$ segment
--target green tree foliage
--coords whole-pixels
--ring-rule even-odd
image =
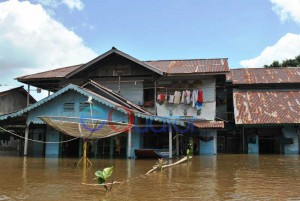
[[[282,61],[282,63],[281,63],[278,61],[277,60],[273,61],[273,63],[269,65],[265,65],[263,66],[267,68],[270,67],[300,67],[300,55],[299,55],[293,59],[287,59]]]

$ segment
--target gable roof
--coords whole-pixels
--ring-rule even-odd
[[[10,94],[14,91],[18,91],[19,92],[26,98],[27,96],[27,92],[24,88],[24,86],[19,86],[21,87],[9,88],[5,88],[2,92],[0,87],[0,96],[5,96]],[[30,103],[35,103],[36,101],[30,94],[29,99],[30,97]]]
[[[252,91],[234,90],[233,95],[234,109],[235,123],[238,125],[267,124],[300,124],[300,91]]]
[[[146,114],[150,114],[150,113],[139,106],[133,103],[120,95],[116,93],[112,90],[107,88],[92,80],[89,80],[89,81],[81,86],[82,87],[84,87],[87,91],[87,85],[90,85],[101,91],[99,92],[102,94],[97,94],[98,92],[89,91],[92,93],[97,93],[95,94],[97,95],[101,95],[113,101],[129,108],[132,108],[138,111]]]
[[[231,69],[230,73],[227,74],[227,81],[232,82],[233,85],[239,85],[260,84],[281,84],[300,83],[300,67],[286,67],[282,68],[276,67],[278,68],[251,68],[235,69]]]
[[[108,56],[114,53],[126,58],[148,69],[161,75],[163,75],[163,72],[160,70],[152,66],[137,59],[117,49],[113,47],[112,49],[99,56],[94,59],[83,65],[71,72],[66,76],[67,78],[71,77],[81,71],[85,69],[99,61]]]
[[[7,114],[0,116],[0,121],[6,120],[9,118],[13,118],[21,116],[31,111],[36,108],[45,104],[55,98],[71,90],[75,91],[83,95],[88,96],[86,97],[91,96],[94,100],[111,108],[113,108],[123,113],[128,114],[126,113],[128,112],[123,109],[124,107],[133,112],[134,116],[140,117],[141,118],[148,119],[160,122],[165,122],[178,125],[184,126],[186,124],[182,121],[178,121],[177,119],[171,119],[164,117],[160,117],[152,115],[149,112],[145,113],[141,111],[140,110],[139,106],[135,105],[132,103],[130,103],[131,107],[128,107],[121,104],[113,101],[94,92],[85,88],[72,84],[68,84],[67,86],[61,89],[49,96],[25,108],[13,113]]]
[[[165,75],[167,74],[171,75],[176,74],[196,74],[219,73],[224,73],[229,72],[228,60],[227,58],[209,59],[199,59],[177,60],[168,60],[146,61],[141,61],[113,47],[112,49],[85,64],[81,64],[67,67],[60,68],[52,70],[29,75],[23,76],[16,78],[20,82],[26,82],[40,79],[44,80],[45,79],[56,79],[69,78],[82,71],[86,69],[97,62],[103,59],[112,54],[116,54],[128,59],[148,69],[161,75]]]

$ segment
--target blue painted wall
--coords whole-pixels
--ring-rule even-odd
[[[298,154],[299,152],[298,136],[297,132],[297,128],[289,127],[285,127],[283,130],[284,138],[292,138],[292,144],[284,144],[284,148],[285,154]]]
[[[248,137],[247,135],[248,141],[248,154],[259,154],[259,139],[258,135],[249,135]]]
[[[80,109],[80,103],[87,101],[88,97],[77,92],[72,90],[65,93],[34,109],[28,113],[28,122],[37,124],[44,123],[37,117],[42,116],[59,116],[76,117],[80,117],[81,112]],[[59,156],[60,144],[46,144],[46,156]],[[47,126],[46,133],[46,141],[60,141],[60,134],[55,130]],[[100,116],[107,120],[109,112],[113,109],[96,101],[97,100],[93,100],[93,105],[100,108],[100,110],[104,112]],[[115,121],[119,121],[128,122],[127,115],[122,112],[114,110],[112,114],[112,118],[111,120]],[[64,112],[64,103],[74,103],[74,112]],[[97,111],[93,114],[97,116]],[[41,151],[34,151],[34,153]]]
[[[214,138],[213,140],[208,142],[203,142],[205,141],[200,140],[200,146],[199,153],[202,154],[217,154],[217,134],[216,130],[201,130],[200,133],[200,135],[206,137],[213,136]]]
[[[71,90],[60,96],[53,99],[39,107],[36,108],[29,112],[28,117],[28,122],[39,123],[44,123],[37,117],[40,116],[61,116],[76,117],[80,117],[81,112],[79,108],[80,108],[80,103],[87,101],[88,97],[81,94],[75,91]],[[114,111],[112,114],[112,120],[114,121],[118,121],[123,120],[121,121],[127,122],[128,120],[127,115],[119,111]],[[109,107],[97,102],[96,100],[93,100],[93,105],[100,108],[104,113],[104,117],[107,118],[108,114],[108,113],[113,109]],[[74,112],[64,112],[63,107],[64,107],[64,103],[74,103],[75,108]]]
[[[46,147],[45,156],[48,157],[59,157],[60,148],[61,144],[57,143],[48,143],[47,145],[46,143]],[[48,142],[59,142],[60,140],[60,133],[57,131],[53,129],[48,126],[47,125],[47,129],[46,140]]]
[[[138,132],[135,132],[133,129],[131,136],[132,134],[131,147],[131,151],[130,156],[126,156],[129,157],[134,158],[135,156],[134,150],[137,149],[143,148],[143,134],[142,134]],[[128,150],[128,147],[127,148]]]
[[[35,142],[29,141],[29,154],[33,156],[43,156],[44,154],[44,144],[42,143]],[[38,129],[31,129],[30,138],[31,139],[37,140],[39,141],[43,141],[44,129],[40,128],[36,128]]]

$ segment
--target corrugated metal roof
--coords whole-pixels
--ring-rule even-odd
[[[217,129],[224,128],[224,122],[222,121],[200,121],[198,122],[194,122],[193,125],[199,128],[206,129]]]
[[[234,90],[233,95],[234,107],[235,123],[238,124],[291,124],[300,123],[300,91],[244,91]]]
[[[227,74],[227,81],[232,81],[233,85],[246,84],[268,84],[289,83],[300,83],[300,68],[298,67],[287,67],[285,68],[253,68],[235,69],[231,69],[230,73]]]
[[[191,74],[191,73],[195,74],[200,73],[198,74],[205,73],[212,73],[225,72],[229,72],[229,70],[227,58],[221,58],[219,59],[201,59],[179,60],[166,60],[150,61],[146,61],[144,62],[148,64],[155,67],[168,74]]]
[[[20,81],[24,80],[41,79],[61,78],[62,78],[66,77],[69,73],[74,71],[83,65],[84,64],[79,64],[81,65],[77,65],[66,67],[64,67],[48,71],[38,73],[24,76],[16,78],[18,79],[16,80],[20,80]]]
[[[22,81],[38,79],[66,78],[75,74],[89,67],[89,66],[114,53],[124,57],[162,75],[163,73],[170,74],[197,74],[216,73],[220,73],[229,72],[228,62],[228,58],[210,59],[201,59],[179,60],[169,60],[147,61],[141,61],[117,49],[114,48],[87,63],[78,65],[61,68],[20,77],[17,78],[18,81]]]

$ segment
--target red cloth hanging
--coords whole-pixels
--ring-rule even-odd
[[[198,90],[198,97],[197,101],[201,103],[203,103],[203,91],[202,90]]]

